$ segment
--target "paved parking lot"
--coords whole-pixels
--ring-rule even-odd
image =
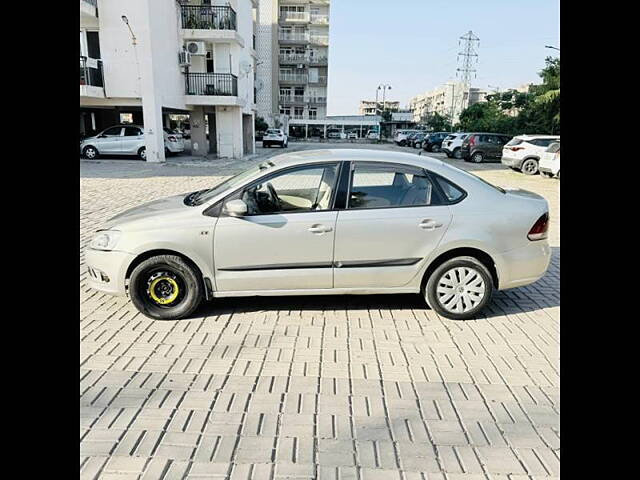
[[[498,293],[484,316],[473,321],[457,322],[440,318],[415,295],[222,299],[199,308],[196,318],[175,322],[153,321],[139,314],[128,300],[106,296],[88,289],[82,250],[100,224],[115,213],[155,198],[207,187],[249,164],[282,151],[258,148],[257,155],[243,162],[198,161],[177,157],[162,165],[117,160],[81,162],[80,347],[81,479],[221,479],[498,480],[547,479],[559,477],[559,216],[559,182],[506,170],[498,163],[475,165],[449,160],[498,185],[532,190],[548,198],[552,218],[550,240],[554,253],[548,275],[531,286]],[[292,143],[288,151],[329,146]],[[410,151],[390,145],[365,147]]]

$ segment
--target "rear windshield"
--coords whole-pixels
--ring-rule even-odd
[[[497,186],[492,184],[478,176],[473,174],[470,172],[450,164],[443,164],[447,167],[455,170],[469,177],[476,179],[489,186],[495,189],[504,194],[506,194],[506,191],[500,187]]]
[[[507,146],[513,146],[521,144],[523,141],[522,139],[514,138],[505,145]]]
[[[280,132],[279,130],[275,129],[269,129],[265,132],[267,132],[267,134],[279,134]]]

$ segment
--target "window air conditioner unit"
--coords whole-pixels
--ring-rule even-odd
[[[191,63],[191,53],[190,53],[186,51],[181,51],[183,52],[179,52],[179,65],[182,66],[189,66]]]
[[[192,55],[206,55],[206,51],[205,42],[197,41],[190,41],[186,43],[186,51]]]

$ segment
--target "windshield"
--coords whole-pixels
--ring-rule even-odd
[[[221,193],[227,190],[232,189],[257,173],[266,169],[274,164],[269,162],[269,164],[261,164],[253,167],[235,176],[229,178],[212,188],[190,193],[190,194],[185,197],[185,204],[192,206],[202,205]]]

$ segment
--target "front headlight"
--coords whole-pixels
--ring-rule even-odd
[[[106,231],[101,231],[94,237],[89,246],[89,248],[100,250],[109,251],[114,249],[117,242],[120,237],[121,233],[120,231],[110,230],[104,230]]]

